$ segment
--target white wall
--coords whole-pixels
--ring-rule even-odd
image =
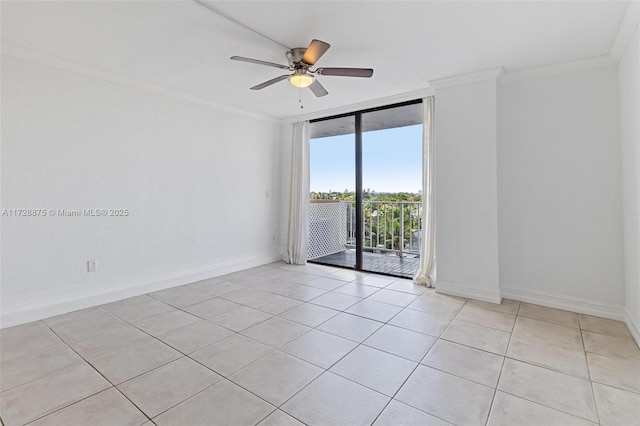
[[[639,30],[637,26],[635,32],[618,66],[621,141],[622,145],[622,178],[623,208],[625,279],[625,293],[627,317],[627,323],[637,339],[640,343],[640,110],[639,106],[640,98],[640,78],[639,55],[640,51]]]
[[[496,80],[492,79],[454,87],[436,88],[435,128],[436,148],[436,238],[437,278],[436,289],[440,292],[467,296],[494,302],[500,302],[498,259],[496,149]]]
[[[500,274],[503,296],[601,315],[620,317],[624,300],[621,207],[620,155],[616,66],[611,66],[499,84],[498,93],[498,175]]]
[[[279,259],[280,229],[279,123],[216,109],[3,55],[2,60],[2,209],[129,209],[129,217],[2,217],[2,327],[29,320],[259,264]],[[97,259],[98,272],[87,273],[87,259]]]

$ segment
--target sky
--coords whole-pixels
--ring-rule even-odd
[[[422,124],[404,127],[380,130],[363,133],[363,188],[378,192],[410,192],[417,193],[421,190]],[[355,191],[355,134],[312,139],[310,151],[310,189],[314,192],[341,192],[345,190]]]

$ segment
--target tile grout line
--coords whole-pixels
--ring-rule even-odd
[[[1,393],[5,393],[6,392],[11,391],[20,387],[34,382],[43,378],[50,377],[57,374],[61,372],[67,371],[70,369],[81,366],[79,365],[73,365],[59,369],[46,373],[42,376],[32,379],[20,384],[3,390]],[[51,344],[53,345],[48,346],[28,352],[29,353],[41,351],[48,349],[55,345]],[[61,340],[64,345],[69,346],[65,341]],[[80,357],[81,360],[84,361],[84,359]],[[22,356],[14,358],[17,359]],[[60,337],[56,335],[56,337]],[[13,361],[13,359],[9,361]]]
[[[160,416],[165,413],[176,407],[185,403],[198,395],[215,386],[225,381],[227,381],[249,393],[255,397],[260,399],[277,410],[277,408],[273,404],[261,397],[234,382],[227,377],[213,371],[221,377],[221,379],[210,385],[204,388],[190,396],[184,399],[155,415],[153,418],[148,419],[152,421]],[[212,371],[211,369],[205,365],[200,363],[196,360],[192,360]],[[272,410],[269,414],[273,413]]]
[[[325,369],[300,358],[294,356],[285,352],[280,351],[279,348],[280,348],[315,329],[321,325],[335,317],[335,316],[328,319],[322,323],[315,327],[311,328],[301,335],[294,338],[277,347],[277,348],[270,347],[269,345],[264,345],[269,346],[272,350],[263,356],[257,359],[237,370],[233,372],[228,376],[222,374],[203,364],[197,360],[188,355],[184,355],[190,359],[207,368],[215,373],[220,375],[223,379],[228,381],[248,392],[272,406],[276,407],[275,410],[268,414],[265,418],[272,414],[274,411],[280,410],[292,417],[295,418],[293,415],[279,408],[292,398],[303,390],[312,383],[314,382],[325,373],[329,370]],[[302,361],[320,368],[324,370],[324,371],[302,388],[284,402],[278,406],[276,406],[270,402],[259,396],[230,379],[230,375],[234,374],[254,364],[268,356],[277,351],[278,351],[290,356],[292,356]],[[241,332],[236,332],[232,330],[236,335],[241,335],[241,336],[257,342],[263,345],[265,344],[247,336],[241,334]],[[194,397],[198,394],[202,392],[206,389],[204,389],[199,392],[195,394],[175,405],[172,408],[183,403],[188,400]],[[258,323],[250,326],[240,331],[245,330],[268,320],[274,317],[280,317],[277,315],[272,315],[272,317]],[[217,383],[210,385],[207,389],[218,384],[220,382],[215,382]],[[204,347],[206,348],[219,342],[215,342],[210,345]],[[348,353],[350,353],[360,345],[356,345],[353,350]],[[336,316],[340,313],[346,313],[343,311],[336,311],[339,312]],[[290,309],[294,309],[300,305],[295,306]],[[348,355],[347,352],[341,359]],[[154,418],[158,417],[161,413],[154,417]],[[166,409],[163,413],[169,410],[170,409]],[[265,419],[264,418],[259,420],[261,421]],[[287,312],[286,310],[281,313]],[[314,306],[320,306],[319,304]],[[326,309],[332,309],[331,307]],[[305,303],[310,303],[308,302],[302,302]],[[224,338],[220,341],[225,340]],[[241,306],[246,306],[245,304]],[[282,319],[287,319],[285,318],[281,318]],[[338,360],[336,363],[340,361]],[[334,363],[332,366],[336,364]]]
[[[275,407],[275,410],[270,413],[258,422],[262,421],[274,412],[279,410],[294,418],[299,421],[295,416],[281,409],[282,406],[296,395],[299,393],[324,374],[330,370],[325,369],[301,358],[296,357],[295,355],[289,354],[280,350],[282,347],[303,336],[316,328],[311,328],[301,335],[281,345],[276,348],[270,346],[244,335],[240,334],[240,332],[235,332],[236,334],[266,346],[270,347],[270,349],[273,349],[263,356],[253,361],[237,370],[234,371],[227,376],[224,375],[216,371],[197,360],[186,355],[188,357],[199,364],[200,364],[219,375],[225,380],[230,382],[269,404],[270,405]],[[253,365],[276,351],[281,352],[286,355],[291,356],[304,362],[324,370],[322,373],[321,373],[284,402],[280,405],[276,406],[270,402],[256,394],[255,393],[232,380],[231,380],[230,376]],[[181,404],[189,399],[194,397],[205,390],[205,389],[193,395],[177,404],[171,408]],[[343,356],[341,359],[345,357],[360,345],[356,345],[356,347]],[[208,388],[215,385],[220,382],[216,382],[216,383],[208,387]],[[325,321],[325,322],[329,321],[331,318]],[[344,313],[343,310],[339,312]],[[320,324],[321,326],[324,322]],[[251,328],[251,326],[246,328]],[[338,360],[336,363],[340,361]],[[336,364],[334,363],[332,366]],[[169,410],[165,410],[165,412]]]
[[[584,354],[585,364],[587,368],[587,372],[589,379],[590,388],[597,420],[598,424],[601,425],[603,420],[601,419],[595,394],[593,381],[591,371],[589,367],[587,356],[586,346],[584,340],[584,335],[582,327],[582,323],[580,322],[580,318],[578,315],[578,321],[580,329],[580,337],[582,345],[583,352]]]
[[[403,307],[389,304],[384,302],[380,302],[388,305],[403,308],[392,316],[389,320],[385,322],[374,320],[370,318],[347,312],[350,308],[361,301],[366,299],[367,297],[364,298],[360,298],[361,300],[348,307],[341,311],[335,310],[335,309],[320,305],[316,305],[312,303],[312,299],[303,303],[308,303],[328,309],[332,309],[338,312],[334,317],[328,319],[317,326],[312,328],[312,330],[317,329],[318,331],[326,333],[345,339],[345,337],[321,330],[317,328],[334,318],[341,313],[342,313],[381,323],[382,325],[361,342],[354,341],[348,338],[345,340],[349,340],[357,344],[354,348],[332,364],[329,368],[325,369],[324,368],[291,354],[284,352],[286,354],[302,361],[323,369],[325,371],[322,373],[302,388],[295,393],[278,407],[278,409],[291,416],[295,418],[295,417],[281,408],[287,402],[293,398],[314,382],[319,379],[322,375],[326,373],[330,373],[349,381],[355,384],[375,392],[385,397],[389,398],[389,396],[381,393],[378,391],[367,386],[340,375],[329,370],[347,356],[361,346],[370,347],[363,342],[376,332],[386,325],[395,326],[389,322],[407,308],[412,311],[417,311],[419,310],[412,309],[407,306]],[[276,351],[282,352],[280,349],[281,348],[286,345],[310,332],[311,330],[310,330],[297,337],[276,348],[268,354],[260,358],[245,366],[233,373],[234,374],[239,371],[248,367],[263,358]],[[421,364],[420,362],[416,362],[416,366],[414,369],[405,380],[398,390],[394,395],[395,396],[400,389],[413,373]],[[449,320],[443,330],[440,334],[440,336],[455,317],[455,315]],[[396,281],[392,281],[392,282],[383,287],[379,287],[377,291],[372,294],[374,294],[390,285]],[[469,300],[465,300],[465,302],[459,305],[461,306],[456,313],[457,314],[467,302]],[[382,413],[389,403],[393,398],[392,396],[389,401],[375,419]],[[402,292],[400,293],[406,294],[410,294],[416,296],[416,299],[424,294],[416,295],[411,293]],[[415,332],[417,331],[409,329],[399,326],[397,327],[408,331]],[[464,379],[465,378],[449,373],[442,371],[447,374]],[[426,336],[439,338],[440,337],[432,336],[423,333],[417,332]],[[242,386],[228,378],[226,378],[233,383],[241,387]],[[388,353],[388,352],[375,348],[371,348],[375,350],[380,350],[381,352]],[[394,354],[390,354],[388,355],[396,356],[402,359],[406,359]],[[335,288],[334,290],[330,290],[327,292],[335,292]],[[424,412],[427,414],[436,417],[429,413]],[[249,389],[242,388],[250,392]],[[364,284],[355,283],[361,285],[366,285]],[[295,307],[290,308],[295,310]],[[419,409],[417,409],[420,411],[425,412]],[[303,283],[298,285],[304,285]],[[391,291],[397,291],[396,289]],[[416,361],[408,360],[414,362]],[[476,383],[478,382],[470,381]],[[285,311],[280,314],[285,312]]]
[[[413,408],[419,411],[427,414],[431,416],[447,422],[446,420],[413,406],[406,404],[401,401],[394,399],[400,391],[415,372],[421,365],[421,361],[427,356],[440,339],[442,335],[446,329],[455,318],[458,314],[462,308],[462,306],[466,305],[467,301],[465,302],[452,318],[448,322],[439,335],[434,343],[427,352],[423,358],[415,367],[392,396],[383,409],[376,417],[372,423],[375,423],[380,416],[389,405],[394,400]]]
[[[525,364],[567,376],[576,379],[587,381],[592,384],[591,380],[561,371],[557,370],[547,367],[535,364],[531,362],[518,359],[510,357],[505,353],[505,363],[507,359],[508,359]],[[554,407],[527,398],[520,395],[516,395],[510,392],[503,390],[498,390],[501,392],[515,397],[535,404],[564,414],[570,416],[583,420],[591,422],[592,421],[582,417],[578,416],[574,414],[566,412]],[[519,315],[515,317],[517,321]],[[599,419],[597,424],[600,424]],[[496,392],[498,391],[496,386]],[[509,343],[510,345],[511,336]],[[514,328],[515,330],[515,323]],[[595,397],[594,402],[595,404]],[[507,350],[508,353],[508,347]],[[502,370],[501,373],[502,376]]]
[[[356,384],[364,387],[388,398],[388,396],[383,394],[378,391],[361,384],[350,379],[342,376],[329,370],[332,368],[338,363],[345,358],[359,347],[361,346],[370,347],[363,343],[370,337],[386,325],[390,325],[389,322],[405,309],[403,309],[396,314],[386,322],[383,323],[379,321],[375,321],[383,324],[368,336],[361,342],[354,341],[350,339],[330,333],[318,329],[321,325],[335,318],[338,314],[330,318],[316,326],[311,329],[316,330],[322,332],[338,337],[348,340],[354,343],[357,343],[355,347],[348,352],[336,361],[328,368],[324,369],[323,366],[324,372],[311,381],[306,385],[295,393],[279,406],[278,409],[295,418],[292,414],[285,411],[281,408],[284,405],[321,377],[326,373],[330,373]],[[374,420],[375,421],[388,405],[392,398],[391,398],[376,417]],[[312,365],[316,365],[294,355],[288,354],[297,358]],[[345,311],[351,307],[347,307],[344,311],[338,311],[341,313],[352,315]],[[302,336],[297,337],[297,338],[292,340],[281,347],[297,339]],[[414,369],[410,375],[409,375],[405,381],[413,374]],[[417,363],[416,368],[421,364]],[[403,386],[401,385],[398,391]],[[370,318],[364,318],[370,320]],[[330,307],[326,309],[331,309]],[[371,349],[376,349],[375,347]],[[405,358],[399,357],[403,359]],[[355,302],[358,303],[360,302]],[[318,306],[320,305],[315,305]],[[360,317],[363,318],[365,317]],[[376,320],[371,320],[374,321]],[[429,336],[432,337],[434,336]],[[389,354],[392,355],[394,354]],[[404,381],[403,384],[404,386]]]
[[[252,395],[264,401],[268,404],[275,407],[273,404],[249,390],[234,382],[230,378],[206,365],[196,359],[191,357],[192,354],[234,336],[238,335],[266,346],[270,346],[249,337],[241,334],[241,332],[256,325],[260,324],[276,316],[271,314],[271,317],[257,323],[249,326],[239,331],[232,330],[218,324],[220,326],[233,332],[234,334],[211,344],[205,346],[187,354],[173,347],[184,356],[213,372],[219,375],[222,379],[210,385],[172,406],[152,417],[156,418],[168,411],[182,404],[208,389],[218,384],[222,381],[225,380],[241,388]],[[243,367],[229,374],[231,375],[253,364],[269,355],[277,350],[277,349],[270,347],[272,350],[267,353],[263,356],[255,360]],[[167,363],[127,380],[128,381],[155,370],[177,360],[172,360]],[[143,330],[142,331],[155,339],[171,347],[169,344],[148,333]],[[270,412],[267,417],[279,408],[277,406],[274,411]],[[160,300],[160,302],[167,304],[166,302]],[[210,321],[206,319],[202,319],[205,321]],[[135,325],[131,324],[132,326],[137,328]],[[150,417],[149,420],[153,421]]]
[[[62,407],[56,409],[32,420],[31,420],[24,424],[25,426],[54,414],[65,409],[77,404],[90,398],[96,396],[105,392],[111,389],[115,389],[115,386],[111,385],[111,386],[107,388],[82,398],[69,404]],[[152,420],[136,406],[134,405],[142,414],[146,419],[142,424],[146,423],[146,422]]]
[[[519,301],[515,316],[514,321],[505,350],[505,352],[502,358],[502,365],[500,369],[500,373],[498,374],[498,378],[494,392],[489,409],[485,423],[487,425],[491,416],[493,409],[500,382],[506,361],[509,348],[519,313],[520,309],[522,305]]]
[[[95,371],[108,383],[119,393],[137,409],[138,409],[140,413],[148,419],[146,420],[151,420],[139,407],[118,389],[116,385],[94,366],[91,362],[86,359],[81,355],[67,342],[52,329],[49,325],[45,323],[45,324],[49,329],[53,333],[59,338],[81,359]],[[109,389],[107,388],[86,397],[73,403],[54,411],[49,413],[44,416],[40,417],[41,418],[45,417],[58,411],[76,404],[77,403],[84,400],[101,393]],[[31,422],[38,420],[36,419]]]
[[[144,330],[141,329],[135,325],[123,319],[118,316],[118,320],[119,319],[134,328],[146,334],[152,338],[170,347],[175,350],[183,356],[178,358],[177,358],[157,366],[151,369],[141,373],[126,380],[117,384],[117,385],[112,382],[108,379],[92,364],[78,353],[77,353],[73,347],[69,346],[69,344],[65,341],[53,330],[45,323],[46,326],[49,327],[52,332],[66,344],[70,347],[70,349],[76,353],[82,360],[88,364],[97,372],[121,394],[139,410],[148,420],[155,424],[149,416],[126,396],[122,392],[117,386],[142,376],[165,366],[182,358],[183,357],[187,357],[193,361],[194,361],[213,372],[219,375],[223,378],[239,386],[239,385],[234,382],[230,380],[225,376],[219,373],[207,366],[192,358],[188,354],[184,354],[183,352],[154,336]],[[192,395],[184,400],[183,400],[154,417],[155,418],[161,414],[178,405],[184,402],[207,389],[219,383],[219,381]],[[153,298],[156,300],[169,306],[173,306],[163,301]],[[244,389],[252,394],[261,399],[258,395],[253,394],[252,392],[247,389]],[[107,310],[105,310],[109,313],[116,316],[118,315]],[[236,332],[232,330],[229,330],[236,334],[240,334],[240,332]],[[242,336],[251,340],[255,340],[243,335]],[[178,310],[181,308],[174,307]],[[252,327],[253,325],[247,327],[248,328]],[[97,394],[89,395],[91,396],[96,395]],[[269,354],[271,353],[274,351],[270,351]],[[264,400],[271,405],[269,402]],[[220,340],[225,340],[224,338]],[[218,343],[215,342],[211,344]],[[265,354],[266,357],[268,354]],[[69,405],[76,404],[74,403]],[[261,321],[263,322],[267,320]],[[254,325],[260,324],[258,323]],[[258,359],[262,359],[262,357]],[[97,392],[99,393],[103,391]],[[62,408],[66,408],[66,406]],[[48,415],[53,413],[49,413]],[[147,295],[149,294],[144,294]],[[206,299],[209,300],[211,299]],[[205,348],[200,348],[203,349]],[[198,350],[194,351],[195,352]],[[60,410],[55,410],[58,411]]]

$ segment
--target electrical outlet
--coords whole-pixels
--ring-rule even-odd
[[[92,259],[87,261],[87,272],[96,272],[97,268],[97,261],[94,259]]]

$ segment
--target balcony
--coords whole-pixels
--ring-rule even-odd
[[[421,234],[422,203],[405,201],[366,201],[363,204],[364,227],[363,244],[363,270],[409,278],[413,276],[418,265]],[[355,233],[356,227],[355,202],[332,200],[312,200],[310,205],[309,224],[309,260],[316,263],[354,268],[356,255],[356,240]]]

